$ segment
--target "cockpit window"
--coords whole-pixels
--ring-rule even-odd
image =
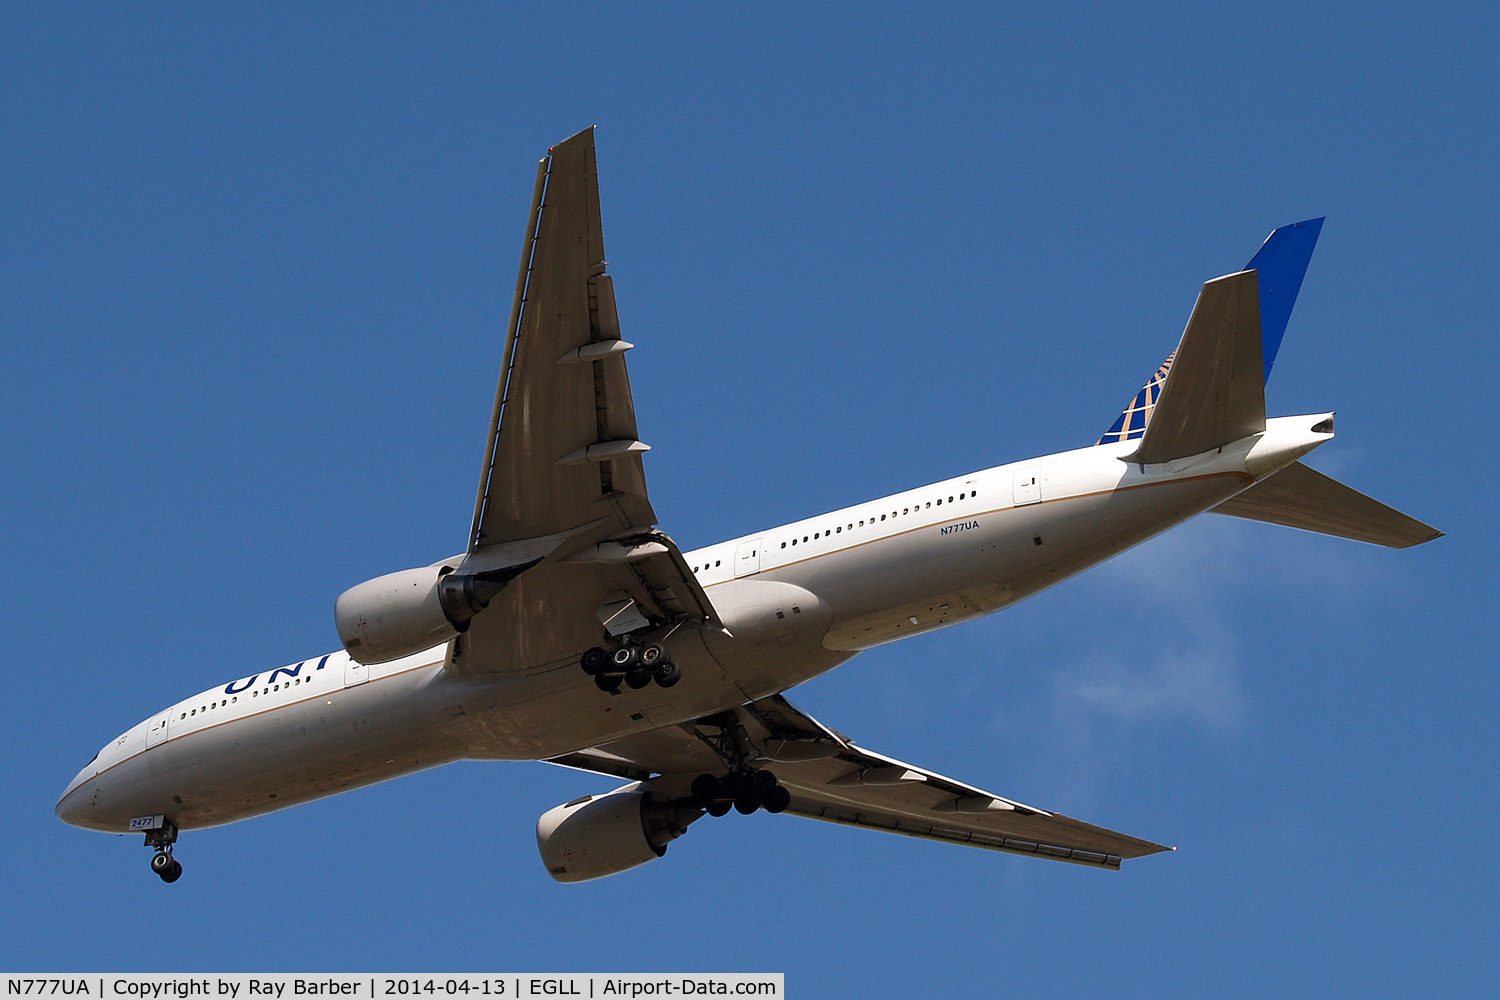
[[[87,767],[91,765],[97,761],[100,752],[96,750],[96,752],[84,766]]]

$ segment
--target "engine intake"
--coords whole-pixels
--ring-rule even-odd
[[[473,618],[515,577],[536,561],[521,565],[478,572],[464,572],[447,563],[401,571],[366,581],[340,594],[335,607],[336,628],[343,646],[353,659],[364,664],[381,663],[427,649],[466,632]]]
[[[632,783],[608,793],[584,797],[552,809],[540,816],[537,826],[538,847],[547,872],[558,882],[580,882],[622,872],[664,855],[669,842],[685,833],[688,825],[704,814],[691,800],[652,801],[649,783]]]

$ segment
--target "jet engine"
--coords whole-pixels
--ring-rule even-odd
[[[494,570],[463,572],[461,559],[376,577],[347,590],[337,599],[335,613],[337,631],[344,647],[353,659],[364,664],[381,663],[429,648],[466,632],[471,621],[508,582],[535,562]]]
[[[618,873],[665,855],[667,843],[683,834],[689,824],[704,814],[691,800],[652,801],[650,783],[631,783],[608,793],[580,798],[545,812],[537,822],[538,849],[549,874],[558,882],[579,882]]]

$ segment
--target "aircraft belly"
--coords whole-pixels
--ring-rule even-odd
[[[161,813],[184,829],[226,823],[461,758],[464,745],[440,707],[447,697],[431,671],[414,672],[349,688],[174,737],[102,772],[77,790],[89,804],[85,824],[98,829],[123,830],[131,817]]]

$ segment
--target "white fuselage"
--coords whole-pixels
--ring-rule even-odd
[[[1332,437],[1310,429],[1328,415],[1271,419],[1265,432],[1204,455],[1152,467],[1128,463],[1137,441],[1097,446],[985,470],[685,553],[725,628],[681,629],[671,637],[671,651],[685,673],[679,685],[604,694],[571,659],[466,681],[445,670],[446,644],[397,660],[365,667],[340,651],[217,686],[151,716],[110,742],[71,782],[57,805],[58,816],[73,825],[123,833],[134,816],[166,815],[181,829],[231,822],[456,759],[547,759],[706,715],[787,689],[837,665],[864,648],[987,614],[1035,593],[1224,501]]]

